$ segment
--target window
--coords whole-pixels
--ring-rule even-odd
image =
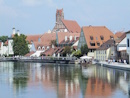
[[[96,39],[97,40],[98,40],[97,36]]]
[[[100,36],[101,40],[104,40],[104,37],[102,36]]]
[[[100,46],[100,43],[98,42],[97,41],[97,45]]]
[[[93,40],[93,36],[90,36],[90,39]]]
[[[129,47],[129,39],[127,39],[127,47]]]
[[[39,45],[38,50],[41,50],[41,47]]]

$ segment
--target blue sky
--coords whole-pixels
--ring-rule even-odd
[[[56,9],[60,9],[63,8],[64,10],[65,19],[72,20],[76,20],[81,27],[83,26],[87,26],[91,25],[96,26],[105,26],[109,28],[112,32],[121,31],[123,30],[126,31],[130,30],[130,0],[0,0],[0,36],[3,35],[8,35],[8,36],[12,34],[12,28],[14,27],[18,30],[20,30],[20,33],[27,34],[43,34],[43,33],[48,31],[49,29],[52,30],[55,24],[55,17]]]

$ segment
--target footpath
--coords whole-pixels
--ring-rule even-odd
[[[130,64],[126,64],[122,63],[112,62],[111,63],[100,61],[102,62],[97,62],[96,64],[106,67],[117,69],[130,71]]]

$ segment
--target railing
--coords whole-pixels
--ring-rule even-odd
[[[45,56],[41,57],[0,57],[0,60],[19,60],[19,59],[23,60],[27,59],[25,60],[32,60],[33,59],[38,60],[42,59],[53,60],[77,60],[77,58],[75,57],[52,57],[48,56]]]

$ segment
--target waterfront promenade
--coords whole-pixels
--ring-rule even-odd
[[[126,64],[122,63],[114,62],[109,63],[104,61],[100,61],[102,62],[97,62],[96,64],[106,67],[117,69],[130,71],[130,64]]]

